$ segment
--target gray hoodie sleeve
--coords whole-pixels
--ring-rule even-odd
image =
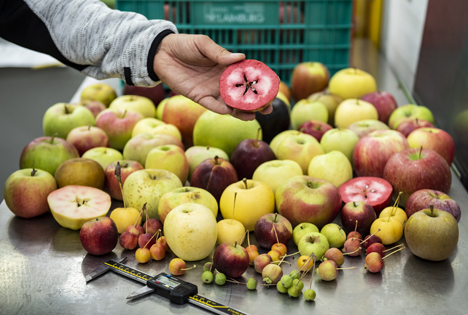
[[[171,22],[160,20],[149,20],[142,15],[135,13],[112,10],[98,0],[22,0],[30,9],[44,24],[47,29],[54,44],[63,57],[72,63],[83,66],[78,68],[85,74],[97,79],[117,77],[121,78],[128,83],[143,86],[155,86],[157,78],[152,69],[151,53],[153,57],[156,50],[154,43],[159,34],[177,33],[177,29]]]

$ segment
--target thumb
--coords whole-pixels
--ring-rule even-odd
[[[236,62],[241,61],[245,59],[245,55],[241,53],[232,53],[228,51],[224,48],[218,45],[212,40],[207,36],[197,36],[195,41],[197,47],[201,53],[209,59],[221,65],[226,66]]]

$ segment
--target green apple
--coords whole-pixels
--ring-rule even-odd
[[[185,152],[179,147],[175,145],[163,145],[165,146],[160,146],[153,149],[148,153],[145,163],[145,169],[161,169],[169,171],[177,175],[182,183],[185,183],[187,180],[189,168],[188,162],[185,156]]]
[[[232,219],[225,219],[221,220],[217,223],[218,235],[217,240],[218,244],[227,243],[232,244],[236,243],[240,245],[243,243],[245,237],[246,231],[244,225],[240,222],[236,220]]]
[[[82,158],[87,158],[95,161],[99,163],[103,168],[105,170],[108,165],[118,160],[123,160],[123,157],[121,153],[115,149],[104,147],[98,147],[90,149],[83,154]]]
[[[210,255],[216,243],[218,235],[216,218],[215,220],[210,209],[202,205],[193,203],[180,204],[167,215],[164,226],[164,233],[168,245],[176,256],[186,261],[195,261],[204,259]]]
[[[76,127],[85,126],[95,126],[95,118],[91,111],[82,105],[75,105],[64,103],[58,103],[48,108],[43,117],[43,126],[44,136],[56,136],[63,139],[66,139],[69,132]]]
[[[372,104],[362,100],[356,99],[348,99],[339,104],[336,110],[335,115],[335,123],[336,127],[341,128],[348,128],[352,123],[363,120],[370,119],[374,120],[378,120],[378,113],[376,109]]]
[[[322,137],[320,143],[324,152],[327,153],[334,151],[339,151],[345,155],[352,164],[353,158],[353,154],[354,148],[359,140],[358,134],[349,129],[331,129],[326,132]]]
[[[313,252],[317,260],[320,260],[329,248],[329,244],[327,238],[323,234],[316,232],[311,232],[306,234],[299,240],[298,244],[298,248],[301,256],[310,256]]]
[[[318,234],[319,230],[318,228],[315,224],[304,222],[306,223],[301,223],[296,226],[293,231],[293,235],[292,235],[294,243],[297,245],[302,237],[307,234],[313,232],[317,232]]]
[[[353,131],[357,134],[359,138],[361,138],[367,135],[376,130],[389,130],[390,128],[384,123],[378,120],[366,119],[355,122],[348,126],[348,130],[349,129]]]
[[[193,132],[194,146],[207,146],[219,148],[226,152],[230,156],[234,150],[234,149],[242,140],[249,139],[257,139],[257,132],[261,125],[255,119],[251,121],[243,121],[228,115],[221,115],[211,111],[207,111],[201,115],[195,124]],[[259,140],[262,140],[262,133],[260,132]]]
[[[274,160],[265,162],[258,166],[253,175],[252,179],[254,180],[263,182],[270,186],[270,187],[275,194],[277,189],[282,183],[295,176],[299,176],[304,174],[301,167],[297,162],[290,160]]]
[[[343,246],[347,238],[346,232],[337,224],[335,223],[329,223],[322,228],[320,232],[323,235],[327,238],[330,248],[339,248]]]
[[[218,148],[212,147],[206,146],[208,147],[200,146],[192,146],[185,151],[186,156],[189,164],[189,179],[193,172],[198,165],[205,160],[209,158],[213,158],[217,156],[226,160],[229,161],[229,156],[222,150]]]
[[[87,86],[83,89],[80,96],[81,102],[90,101],[98,101],[108,107],[113,100],[117,97],[115,90],[109,85],[104,83],[98,83]]]
[[[151,100],[147,98],[142,96],[132,95],[125,95],[118,97],[112,101],[108,108],[117,109],[123,109],[132,110],[138,112],[146,118],[154,118],[155,116],[156,110],[155,106]]]
[[[182,188],[177,188],[163,195],[160,200],[158,207],[158,211],[159,219],[163,224],[168,213],[173,209],[181,204],[188,203],[197,203],[205,206],[209,208],[212,212],[214,217],[216,218],[218,213],[218,204],[216,200],[212,194],[205,190],[201,188],[195,187],[180,187]]]
[[[326,90],[322,92],[318,92],[313,94],[308,97],[308,100],[312,102],[320,102],[325,105],[328,111],[328,123],[333,126],[334,126],[334,121],[335,113],[336,109],[338,106],[343,100],[342,98],[337,95],[333,94],[332,94],[327,90]]]
[[[157,119],[162,121],[163,112],[164,112],[165,105],[169,99],[170,98],[164,98],[158,105],[156,111],[156,117]]]
[[[143,170],[135,171],[126,178],[123,188],[123,198],[126,202],[126,206],[135,208],[140,211],[142,210],[144,204],[146,204],[146,208],[150,217],[153,218],[158,219],[158,208],[160,199],[164,194],[182,186],[180,179],[174,174],[166,170],[154,169],[147,169]]]
[[[353,171],[351,163],[348,159],[342,152],[338,151],[332,151],[325,154],[314,157],[311,161],[308,168],[308,175],[312,177],[323,179],[328,181],[335,185],[338,188],[344,183],[353,178]]]
[[[286,130],[278,134],[274,137],[270,143],[270,148],[274,151],[272,152],[276,152],[277,149],[279,144],[284,140],[284,138],[290,135],[299,135],[303,134],[302,132],[295,130]]]
[[[389,118],[388,124],[390,128],[396,130],[401,122],[410,119],[415,119],[424,120],[434,124],[434,118],[432,112],[426,107],[413,104],[404,105],[399,107],[393,111]]]
[[[132,137],[134,137],[139,134],[142,133],[151,133],[151,129],[152,130],[157,127],[165,124],[164,122],[158,119],[154,118],[144,118],[137,122],[132,131]]]
[[[369,93],[373,92],[377,90],[377,86],[375,80],[372,75],[366,72],[359,69],[353,68],[348,68],[339,71],[332,76],[329,83],[329,92],[340,96],[344,100],[354,98],[354,99],[359,98]]]
[[[307,174],[309,165],[311,160],[316,156],[323,154],[324,152],[320,144],[313,136],[303,133],[299,135],[290,135],[285,137],[278,145],[278,146],[274,152],[278,160],[292,160],[298,163],[301,167],[303,174]]]
[[[311,120],[316,120],[321,121],[327,123],[328,121],[328,111],[326,107],[323,103],[315,101],[316,102],[311,102],[306,99],[302,99],[293,106],[291,113],[291,120],[292,128],[296,130],[305,122]]]

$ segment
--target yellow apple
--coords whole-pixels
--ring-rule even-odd
[[[366,72],[359,69],[353,68],[348,68],[339,71],[332,76],[329,83],[329,92],[340,96],[342,99],[359,98],[367,94],[373,92],[377,90],[376,82],[372,75]]]
[[[379,218],[386,219],[390,217],[392,217],[400,221],[403,226],[404,227],[408,218],[405,211],[402,209],[398,207],[387,207],[380,213]]]
[[[149,117],[151,118],[144,118],[141,120],[137,122],[132,131],[132,137],[134,137],[139,134],[142,133],[150,133],[153,129],[157,127],[165,124],[164,122],[158,119]]]
[[[254,231],[255,225],[259,218],[268,213],[273,213],[275,208],[275,199],[271,188],[265,183],[259,181],[249,180],[233,183],[225,189],[220,199],[220,210],[224,219],[229,219],[233,218],[241,222],[247,230]],[[237,191],[234,215],[233,217],[234,196]]]
[[[145,169],[161,169],[169,171],[178,176],[183,185],[188,178],[189,166],[187,159],[185,155],[185,151],[178,146],[167,144],[169,145],[160,146],[153,148],[147,155],[145,163]]]
[[[339,104],[335,112],[335,125],[339,128],[348,128],[352,124],[359,121],[364,120],[378,120],[378,113],[376,109],[372,104],[362,100],[358,99],[347,99]]]
[[[235,244],[236,241],[240,246],[243,242],[245,237],[245,229],[244,225],[240,222],[236,220],[232,219],[225,219],[217,222],[218,234],[217,241],[219,245],[224,243]]]
[[[397,219],[393,217],[388,217],[384,218],[379,218],[375,220],[372,224],[370,229],[370,233],[380,237],[383,245],[389,245],[394,243],[400,240],[403,235],[403,226],[401,222]],[[381,231],[377,232],[379,228]]]
[[[140,225],[142,220],[140,216],[140,212],[134,208],[129,207],[127,208],[116,208],[111,212],[110,217],[114,222],[116,224],[119,234],[125,232],[128,227],[135,224]]]
[[[308,170],[308,175],[312,177],[326,180],[332,183],[338,188],[344,183],[353,178],[353,173],[351,164],[347,157],[343,153],[339,151],[332,151],[322,155],[316,156],[312,159],[309,165]]]

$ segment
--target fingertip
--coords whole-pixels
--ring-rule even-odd
[[[262,110],[261,109],[261,113],[265,115],[270,114],[273,110],[273,108],[271,104],[270,104]]]
[[[232,64],[240,61],[245,60],[246,56],[242,53],[231,53],[227,55],[226,55],[221,62],[224,66],[228,66]]]
[[[255,118],[255,113],[251,112],[241,111],[243,110],[234,109],[231,115],[232,116],[241,120],[248,121],[254,120]]]

